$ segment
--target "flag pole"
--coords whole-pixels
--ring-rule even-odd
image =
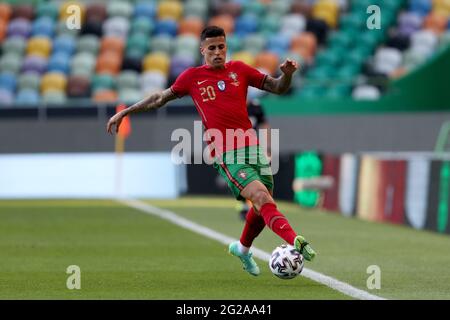
[[[116,135],[115,142],[115,151],[116,157],[115,165],[116,163],[115,178],[115,194],[117,198],[121,198],[122,197],[123,169],[123,156],[125,144],[125,140],[123,136],[121,135]]]
[[[115,137],[115,146],[116,162],[115,167],[116,165],[115,176],[115,195],[119,198],[123,196],[123,161],[125,149],[125,142],[126,138],[130,135],[131,131],[131,126],[129,117],[125,117],[122,122]],[[116,113],[120,112],[126,108],[125,104],[121,104],[116,107]]]

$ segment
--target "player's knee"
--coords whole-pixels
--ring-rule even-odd
[[[271,203],[273,202],[272,198],[267,190],[257,190],[254,194],[252,203],[253,202],[256,206],[259,209],[265,204],[270,202]]]

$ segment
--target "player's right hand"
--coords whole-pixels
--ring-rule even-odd
[[[115,130],[116,134],[119,130],[120,125],[123,119],[123,116],[121,111],[110,118],[107,124],[107,132],[111,134],[113,133],[114,127],[115,126],[116,126]]]

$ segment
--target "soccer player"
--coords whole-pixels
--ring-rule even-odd
[[[281,75],[277,78],[266,75],[240,61],[226,61],[226,35],[222,28],[214,26],[207,26],[200,35],[200,50],[205,62],[202,66],[189,68],[179,75],[172,86],[160,92],[154,93],[111,117],[106,125],[108,133],[117,132],[124,117],[132,113],[160,108],[170,101],[190,94],[207,132],[212,132],[215,138],[210,141],[213,146],[213,153],[217,160],[213,165],[226,180],[236,199],[248,199],[254,204],[247,214],[246,221],[239,241],[229,244],[229,253],[239,258],[245,271],[255,276],[260,274],[259,268],[252,256],[250,248],[254,240],[266,226],[287,242],[300,251],[306,260],[310,261],[317,255],[305,238],[295,232],[284,215],[278,209],[272,196],[273,178],[270,172],[270,165],[259,146],[257,137],[248,116],[246,100],[248,85],[276,94],[283,94],[289,89],[293,73],[298,69],[297,62],[288,59],[280,65]],[[220,139],[218,133],[225,137],[230,134],[230,129],[233,134],[231,139]]]
[[[267,120],[259,99],[253,98],[255,99],[249,99],[247,107],[247,112],[253,128],[257,131],[260,129],[266,130],[262,132],[265,136],[266,142],[266,154],[269,159],[271,158],[271,151],[270,130],[270,126]],[[242,199],[240,203],[239,213],[239,217],[244,221],[246,220],[246,216],[251,206],[251,202],[246,199]]]

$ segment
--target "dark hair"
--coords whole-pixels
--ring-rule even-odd
[[[224,29],[221,28],[217,26],[209,26],[205,28],[204,28],[200,36],[200,41],[204,41],[206,38],[219,37],[221,36],[226,37]]]

